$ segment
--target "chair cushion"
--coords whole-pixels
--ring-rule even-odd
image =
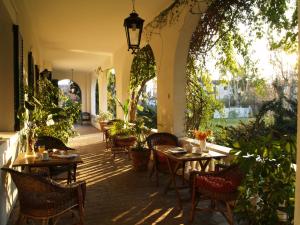
[[[226,177],[208,176],[198,176],[196,182],[197,187],[203,188],[209,190],[207,191],[222,193],[226,193],[235,192],[240,184],[242,182],[241,181],[240,177],[230,176]]]

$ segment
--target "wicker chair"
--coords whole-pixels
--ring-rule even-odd
[[[84,122],[86,122],[90,123],[91,119],[91,116],[89,112],[81,112],[81,124],[82,126]]]
[[[177,137],[174,135],[170,133],[160,132],[162,133],[156,133],[152,134],[147,137],[147,143],[150,150],[152,151],[153,155],[153,165],[152,169],[150,173],[150,179],[152,176],[154,172],[156,176],[156,185],[159,186],[159,179],[158,174],[159,172],[164,173],[168,173],[169,171],[166,157],[155,150],[155,146],[160,145],[164,145],[179,146],[179,142]],[[182,167],[183,172],[182,170],[183,180],[184,178],[184,172],[185,164],[183,164]]]
[[[27,221],[27,219],[41,220],[43,225],[47,225],[49,222],[55,224],[63,214],[70,211],[76,215],[80,225],[84,225],[84,205],[86,188],[86,184],[84,181],[65,186],[60,185],[52,180],[35,175],[22,173],[9,168],[2,168],[3,171],[9,172],[18,190],[18,197],[20,204],[20,212],[17,224],[20,225]]]
[[[36,141],[35,146],[39,146],[44,145],[46,149],[53,149],[66,150],[66,151],[70,150],[74,150],[74,149],[67,146],[59,139],[51,136],[39,136]]]
[[[237,165],[233,165],[217,172],[211,172],[193,171],[191,172],[192,188],[192,206],[191,210],[190,221],[193,222],[196,210],[201,211],[217,211],[222,213],[230,225],[234,224],[232,209],[236,200],[238,196],[238,187],[241,183],[244,176]],[[211,200],[211,205],[207,208],[198,208],[197,205],[201,199],[204,200]]]
[[[43,145],[48,150],[56,149],[68,151],[70,150],[74,150],[74,149],[67,146],[59,139],[51,136],[41,136],[37,138],[35,145],[36,147],[39,146]],[[53,178],[67,172],[67,178],[63,178],[61,178],[65,180],[66,179],[68,184],[72,182],[72,181],[76,181],[76,175],[72,165],[69,165],[65,166],[55,166],[49,167],[49,172],[50,178]]]

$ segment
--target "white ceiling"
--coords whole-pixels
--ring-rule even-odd
[[[33,26],[34,32],[37,36],[43,58],[52,65],[53,69],[65,69],[69,70],[72,68],[76,70],[87,71],[95,70],[99,66],[105,67],[106,65],[110,65],[113,53],[121,47],[126,45],[126,39],[123,24],[124,19],[129,16],[129,14],[132,10],[132,0],[23,0],[30,15],[31,22]],[[158,13],[171,4],[172,0],[135,0],[135,8],[138,13],[145,21],[144,25],[151,21]]]

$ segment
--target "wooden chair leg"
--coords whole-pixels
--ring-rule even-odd
[[[193,222],[194,220],[195,212],[197,204],[196,197],[196,188],[194,184],[195,184],[195,179],[193,179],[193,183],[192,194],[192,202],[191,209],[190,218],[190,222]]]
[[[130,153],[130,149],[125,148],[126,153],[127,153],[129,161],[131,158]]]
[[[155,171],[154,165],[153,164],[149,175],[149,179],[151,179],[153,175],[153,174]]]
[[[216,201],[215,200],[211,200],[211,208],[214,209],[216,208]]]
[[[159,187],[159,181],[158,170],[156,167],[155,170],[156,182],[156,186]]]
[[[67,180],[67,184],[70,184],[72,181],[72,177],[71,170],[68,171]]]
[[[26,217],[22,214],[20,213],[16,223],[18,225],[24,225],[25,220],[26,222]]]
[[[83,206],[79,206],[79,225],[84,225],[84,211]]]
[[[185,183],[185,176],[184,178],[185,172],[185,162],[183,162],[182,169],[182,185],[186,184]]]
[[[49,219],[43,219],[42,221],[42,225],[48,225]]]
[[[226,204],[226,210],[227,208],[226,216],[225,216],[227,220],[230,225],[234,225],[234,222],[232,210],[230,205],[229,202],[225,202]]]

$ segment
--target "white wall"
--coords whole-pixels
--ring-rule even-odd
[[[81,90],[82,98],[82,109],[81,107],[82,112],[91,112],[91,96],[92,98],[91,91],[92,77],[91,73],[84,71],[74,71],[72,76],[72,70],[68,71],[62,70],[58,70],[54,69],[52,72],[52,78],[55,79],[61,80],[65,79],[69,79],[72,80],[78,84]]]
[[[16,200],[17,196],[17,190],[10,177],[7,173],[1,171],[0,174],[0,225],[4,225],[7,223],[10,213],[12,210]],[[4,166],[8,166],[9,167],[16,158],[18,151],[17,152],[18,146],[19,137],[18,133],[8,132],[0,132],[0,136],[5,137],[4,141],[0,141],[0,168]]]
[[[13,59],[13,34],[12,30],[13,22],[8,13],[2,1],[0,0],[0,44],[1,48],[0,53],[0,80],[1,78],[0,87],[0,110],[1,114],[0,119],[0,131],[14,131],[14,82]]]

